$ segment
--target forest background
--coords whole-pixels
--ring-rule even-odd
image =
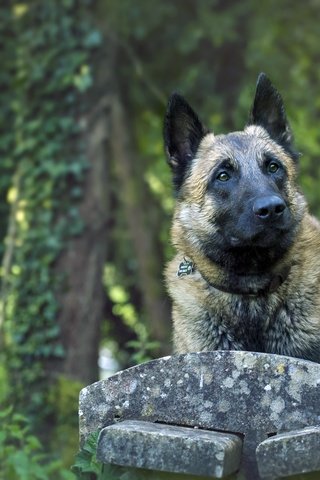
[[[26,1],[2,0],[0,10],[0,248],[1,266],[0,307],[0,477],[12,480],[75,478],[69,470],[78,448],[77,403],[80,388],[99,379],[105,370],[120,369],[169,353],[171,349],[170,303],[165,291],[163,279],[164,263],[174,254],[169,241],[170,220],[174,203],[170,173],[163,150],[162,123],[168,97],[173,90],[181,92],[201,115],[205,124],[217,133],[243,128],[248,117],[258,73],[264,70],[282,94],[301,158],[300,183],[313,213],[320,216],[319,162],[320,142],[320,60],[319,33],[320,5],[318,1],[184,0],[157,2],[153,0],[32,0]]]

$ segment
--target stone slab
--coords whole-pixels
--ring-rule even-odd
[[[98,441],[97,458],[104,463],[110,463],[123,466],[137,467],[168,472],[208,476],[213,476],[217,478],[222,478],[238,470],[240,463],[242,447],[242,440],[235,435],[203,430],[159,424],[141,421],[125,421],[104,428],[101,432]]]
[[[320,364],[295,358],[264,353],[233,351],[216,351],[214,352],[192,353],[159,359],[127,369],[107,379],[91,385],[81,391],[79,414],[81,445],[91,432],[98,431],[119,421],[130,420],[138,420],[220,431],[244,435],[242,471],[255,480],[258,476],[255,451],[257,446],[271,435],[284,431],[296,430],[311,426],[320,425]]]
[[[281,477],[288,476],[310,472],[319,471],[319,479],[320,477],[320,427],[310,427],[305,429],[283,433],[272,437],[261,443],[257,448],[256,452],[259,472],[262,479],[271,480]]]

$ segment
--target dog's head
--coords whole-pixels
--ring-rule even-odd
[[[243,131],[216,136],[205,128],[193,110],[179,94],[173,94],[169,101],[164,127],[165,147],[172,171],[177,200],[174,225],[174,242],[184,250],[198,249],[217,263],[232,268],[257,270],[277,261],[292,244],[305,210],[305,202],[296,185],[298,154],[294,151],[292,135],[286,116],[281,96],[264,74],[260,74],[248,124]]]

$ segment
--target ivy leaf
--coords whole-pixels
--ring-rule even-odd
[[[85,38],[83,43],[85,47],[90,48],[96,47],[100,45],[102,42],[102,37],[101,33],[97,30],[94,30],[90,32],[89,33]]]

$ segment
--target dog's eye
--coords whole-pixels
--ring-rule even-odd
[[[268,166],[268,172],[271,173],[276,173],[278,171],[279,167],[279,165],[278,164],[274,162],[270,162]]]
[[[222,172],[218,174],[216,178],[218,178],[216,179],[222,182],[225,182],[229,180],[230,178],[229,174],[226,172]]]

